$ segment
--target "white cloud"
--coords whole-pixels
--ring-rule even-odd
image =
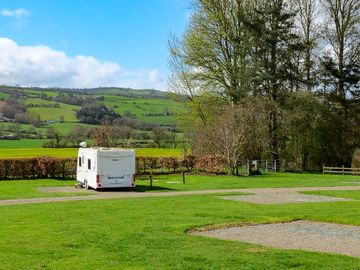
[[[0,38],[0,84],[13,85],[47,87],[57,87],[86,88],[104,86],[112,86],[138,88],[153,88],[162,90],[166,90],[166,83],[160,74],[158,70],[127,70],[115,62],[101,61],[91,56],[84,56],[80,55],[73,57],[68,56],[64,52],[55,50],[43,45],[33,46],[21,46],[17,44],[12,40],[7,38]]]
[[[160,83],[164,81],[164,80],[161,76],[158,70],[154,69],[155,70],[151,70],[148,75],[149,81],[153,83]]]
[[[0,12],[1,16],[9,17],[13,17],[18,18],[27,17],[31,15],[31,12],[27,10],[22,8],[19,8],[17,9],[12,10],[8,9],[2,9]]]

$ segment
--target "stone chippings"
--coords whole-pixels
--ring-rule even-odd
[[[341,254],[360,258],[360,226],[355,226],[329,223],[306,221],[293,221],[295,222],[256,225],[235,227],[226,228],[197,232],[193,232],[190,234],[229,240],[233,240],[250,243],[259,244],[271,247],[283,249],[296,249],[321,252]]]

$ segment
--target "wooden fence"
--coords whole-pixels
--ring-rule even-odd
[[[326,173],[343,174],[343,175],[347,174],[360,175],[360,168],[347,168],[343,166],[341,167],[329,167],[323,166],[323,174]]]

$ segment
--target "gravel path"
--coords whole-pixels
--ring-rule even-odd
[[[223,189],[211,190],[189,191],[163,192],[128,192],[124,191],[106,192],[99,192],[92,190],[87,191],[75,189],[74,187],[54,187],[43,189],[43,191],[52,192],[86,192],[90,194],[86,196],[76,196],[62,197],[42,198],[20,199],[6,200],[0,200],[0,206],[9,205],[44,203],[53,202],[76,201],[94,200],[103,199],[129,198],[150,197],[158,197],[179,196],[208,194],[241,192],[248,193],[254,193],[257,195],[263,195],[263,197],[270,193],[279,196],[289,193],[302,191],[323,190],[360,190],[360,186],[343,186],[341,187],[314,187],[292,188],[268,188],[246,189]],[[248,197],[254,195],[243,195],[240,197]]]
[[[317,222],[305,221],[294,221],[296,222],[259,225],[243,226],[212,230],[201,232],[193,232],[190,234],[229,240],[235,240],[243,242],[259,244],[272,247],[284,249],[296,249],[321,252],[342,254],[360,258],[360,227],[356,226]]]

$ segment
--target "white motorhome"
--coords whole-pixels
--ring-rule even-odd
[[[86,188],[90,187],[94,189],[106,188],[135,187],[135,150],[128,150],[113,148],[79,148],[77,163],[77,181],[81,183]]]

